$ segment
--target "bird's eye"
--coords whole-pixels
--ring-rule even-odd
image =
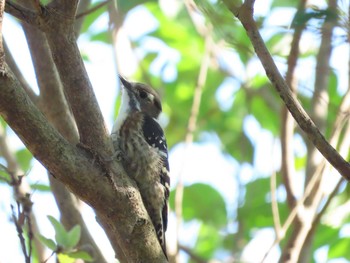
[[[147,92],[146,92],[142,90],[140,90],[139,93],[140,98],[144,99],[148,97]]]

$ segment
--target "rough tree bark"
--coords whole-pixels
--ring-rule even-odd
[[[1,61],[2,73],[0,77],[0,114],[21,139],[37,160],[41,162],[55,178],[65,185],[69,190],[92,207],[96,212],[99,222],[107,234],[119,258],[124,262],[167,262],[158,241],[151,222],[143,205],[137,188],[125,173],[120,164],[111,158],[114,152],[111,142],[76,43],[76,35],[74,27],[78,0],[53,0],[46,6],[40,6],[37,1],[33,9],[7,1],[6,6],[6,11],[37,29],[42,31],[47,41],[54,64],[57,69],[59,79],[62,84],[67,103],[72,111],[79,135],[79,143],[58,127],[54,128],[48,120],[51,113],[43,109],[48,118],[37,108],[5,62]],[[0,52],[4,52],[1,46]]]

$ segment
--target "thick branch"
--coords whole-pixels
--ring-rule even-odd
[[[6,68],[6,74],[0,78],[0,86],[2,87],[0,97],[0,113],[5,120],[18,135],[32,153],[48,167],[53,171],[59,172],[64,168],[68,170],[75,169],[74,167],[69,167],[70,165],[74,165],[71,160],[67,161],[65,154],[76,154],[78,153],[73,146],[70,145],[52,126],[48,124],[41,112],[37,109],[20,85],[9,68]],[[62,162],[62,164],[58,166],[58,162]],[[63,168],[64,164],[69,166]]]
[[[22,140],[35,157],[59,180],[81,199],[93,207],[99,216],[99,220],[112,241],[117,241],[123,255],[127,262],[167,262],[159,243],[151,221],[143,205],[138,189],[125,173],[118,162],[108,162],[103,156],[112,156],[112,146],[99,108],[80,55],[76,42],[71,15],[67,9],[75,6],[68,1],[63,0],[61,1],[53,1],[47,8],[42,10],[41,19],[43,23],[41,28],[45,33],[69,103],[74,115],[79,130],[80,140],[86,147],[80,150],[70,144],[49,124],[41,113],[33,104],[21,87],[10,70],[6,67],[6,74],[0,78],[1,91],[0,96],[0,113]]]
[[[0,114],[22,140],[35,157],[75,194],[84,201],[93,207],[104,223],[101,225],[108,226],[106,230],[120,242],[120,247],[129,262],[167,262],[158,241],[151,221],[144,207],[138,190],[123,171],[119,163],[114,162],[105,167],[97,160],[92,160],[86,157],[83,152],[70,144],[48,123],[42,114],[34,105],[21,87],[8,67],[6,70],[6,74],[0,77],[1,92],[0,97]],[[106,173],[107,173],[115,180],[113,184]]]
[[[85,18],[85,16],[81,17],[79,17],[79,19],[77,14],[76,19],[74,25],[74,30],[77,38],[79,37],[81,28]],[[90,6],[91,0],[80,0],[77,9],[77,13],[79,14],[85,11]]]
[[[253,9],[246,4],[243,4],[238,10],[232,7],[229,0],[224,0],[225,3],[241,22],[244,27],[265,70],[268,77],[298,124],[315,146],[332,165],[345,179],[350,180],[350,164],[344,160],[334,148],[329,144],[297,100],[290,90],[290,89],[279,72],[274,62],[263,41],[253,17]]]
[[[59,10],[60,13],[64,15],[63,17],[68,20],[72,20],[73,21],[75,17],[76,11],[78,4],[79,1],[77,0],[54,0],[49,4],[50,8],[52,8],[56,10]]]
[[[49,121],[60,133],[65,138],[71,143],[76,144],[79,140],[75,124],[63,93],[58,74],[54,63],[44,34],[40,31],[32,26],[27,24],[23,24],[23,28],[26,35],[40,91],[40,100],[38,105]],[[61,215],[61,220],[67,230],[76,225],[81,225],[81,238],[78,245],[85,247],[89,246],[89,251],[94,257],[95,262],[106,262],[102,254],[88,230],[79,210],[77,199],[71,194],[63,184],[49,175],[51,189],[55,199]]]
[[[5,55],[3,43],[3,39],[2,30],[4,15],[5,4],[5,0],[0,0],[0,73],[4,73],[5,71]]]
[[[68,19],[64,20],[60,14],[61,10],[55,10],[55,12],[48,12],[48,21],[45,30],[46,36],[59,74],[64,87],[65,94],[73,113],[79,132],[81,142],[98,153],[103,153],[108,147],[108,134],[101,111],[100,110],[94,93],[82,60],[77,44],[72,21]]]
[[[8,65],[9,66],[16,77],[20,82],[23,88],[27,93],[33,102],[36,103],[38,99],[38,97],[34,92],[27,81],[22,74],[15,61],[8,47],[7,46],[5,39],[4,40],[3,42],[4,46],[5,56],[5,60]]]
[[[30,24],[36,25],[40,25],[40,17],[34,12],[17,4],[7,0],[6,3],[5,11],[10,14],[22,21],[27,23]]]

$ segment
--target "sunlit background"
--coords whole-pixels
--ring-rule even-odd
[[[234,234],[237,230],[237,226],[233,219],[239,204],[238,187],[258,178],[265,178],[278,171],[281,165],[280,150],[280,141],[268,130],[262,127],[253,115],[244,118],[243,131],[251,142],[254,148],[253,162],[238,163],[231,155],[223,153],[221,142],[217,135],[209,132],[200,134],[200,139],[187,147],[182,143],[175,144],[170,151],[171,183],[173,190],[176,185],[180,174],[185,186],[200,182],[213,186],[224,198],[228,217],[230,222],[225,230]],[[119,73],[132,80],[138,66],[138,61],[150,52],[158,52],[157,57],[146,70],[150,75],[160,77],[164,83],[177,81],[177,66],[182,56],[179,51],[156,38],[146,37],[147,33],[159,28],[159,22],[145,6],[138,6],[129,11],[125,20],[117,53],[120,58]],[[107,14],[102,14],[79,38],[79,45],[84,58],[86,67],[108,127],[111,130],[116,113],[115,107],[119,90],[117,80],[117,72],[113,47],[101,41],[91,41],[93,35],[109,27],[109,19]],[[220,108],[225,111],[232,107],[236,93],[242,83],[256,75],[264,73],[259,61],[255,58],[246,69],[233,49],[220,50],[221,62],[226,64],[227,70],[242,79],[227,77],[217,89],[215,96]],[[4,184],[0,184],[0,262],[5,263],[24,262],[14,224],[10,220],[11,211],[10,204],[14,204],[11,188]],[[35,76],[25,38],[20,25],[11,16],[6,15],[3,27],[4,35],[8,45],[23,74],[34,89],[38,92]],[[275,34],[277,29],[282,27],[288,31],[296,9],[287,7],[274,8],[271,12],[271,1],[255,1],[255,16],[270,16],[264,21],[263,38],[269,38]],[[41,232],[44,236],[54,239],[54,230],[47,218],[49,214],[59,219],[59,213],[52,195],[48,192],[32,191],[33,209],[38,221]],[[241,256],[244,262],[260,262],[275,238],[274,227],[256,228],[249,242],[244,248]],[[347,43],[337,43],[332,55],[331,64],[338,78],[338,92],[344,94],[348,79],[347,71],[348,47]],[[94,219],[94,214],[88,206],[84,206],[82,210],[86,223],[109,262],[114,262],[114,253],[103,231]],[[297,68],[298,79],[303,85],[299,92],[307,96],[312,96],[312,91],[306,87],[314,85],[315,56],[301,61]],[[190,222],[185,222],[180,230],[180,242],[189,248],[194,247],[200,224],[194,220]],[[31,184],[49,184],[45,170],[37,161],[31,161],[28,179]],[[301,45],[302,51],[311,49],[319,45],[319,35],[305,31]],[[174,0],[164,0],[159,2],[162,10],[168,16],[175,15],[182,2]],[[171,211],[167,237],[170,249],[175,248],[176,228],[176,218]],[[295,155],[305,156],[306,147],[301,137],[297,134],[294,139]],[[10,146],[16,151],[25,147],[14,133],[9,130]],[[324,263],[329,247],[323,247],[315,252],[315,261]],[[279,248],[275,247],[269,255],[267,262],[276,262],[281,254]],[[277,197],[280,202],[284,202],[286,198],[284,189],[277,188]],[[215,253],[215,258],[224,261],[229,255],[223,250]],[[276,63],[283,74],[286,70],[286,61],[277,59]],[[289,53],[289,44],[276,47],[280,53]],[[323,0],[308,1],[309,5],[315,4],[320,8],[325,5]],[[166,129],[169,119],[169,109],[161,119]],[[136,49],[132,49],[127,38],[141,43]],[[301,171],[296,176],[302,186],[304,178]],[[185,253],[181,253],[182,262],[187,262],[189,256]],[[337,182],[330,180],[329,186],[330,191]],[[344,259],[339,260],[334,259],[330,262],[348,262]],[[350,227],[344,227],[344,235],[350,231]],[[336,30],[336,34],[343,35],[342,30]],[[182,111],[180,107],[170,111]],[[185,115],[189,117],[189,112],[181,112]],[[346,7],[347,1],[340,1]],[[333,173],[330,178],[339,177]],[[164,101],[168,100],[165,92]],[[207,210],[216,209],[208,206]],[[55,262],[54,257],[48,262]],[[291,40],[286,37],[285,43]],[[47,251],[48,258],[51,252]],[[180,128],[186,130],[185,126]]]

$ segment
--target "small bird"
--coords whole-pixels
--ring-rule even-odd
[[[122,87],[122,93],[121,104],[118,115],[112,130],[112,138],[114,147],[116,151],[120,151],[122,155],[121,161],[124,169],[129,176],[135,181],[139,189],[145,207],[150,217],[154,227],[160,244],[166,257],[167,257],[166,249],[165,232],[167,228],[168,209],[168,205],[170,181],[167,144],[164,133],[158,122],[159,116],[162,110],[161,102],[158,94],[150,87],[144,84],[140,83],[129,82],[120,76]]]

